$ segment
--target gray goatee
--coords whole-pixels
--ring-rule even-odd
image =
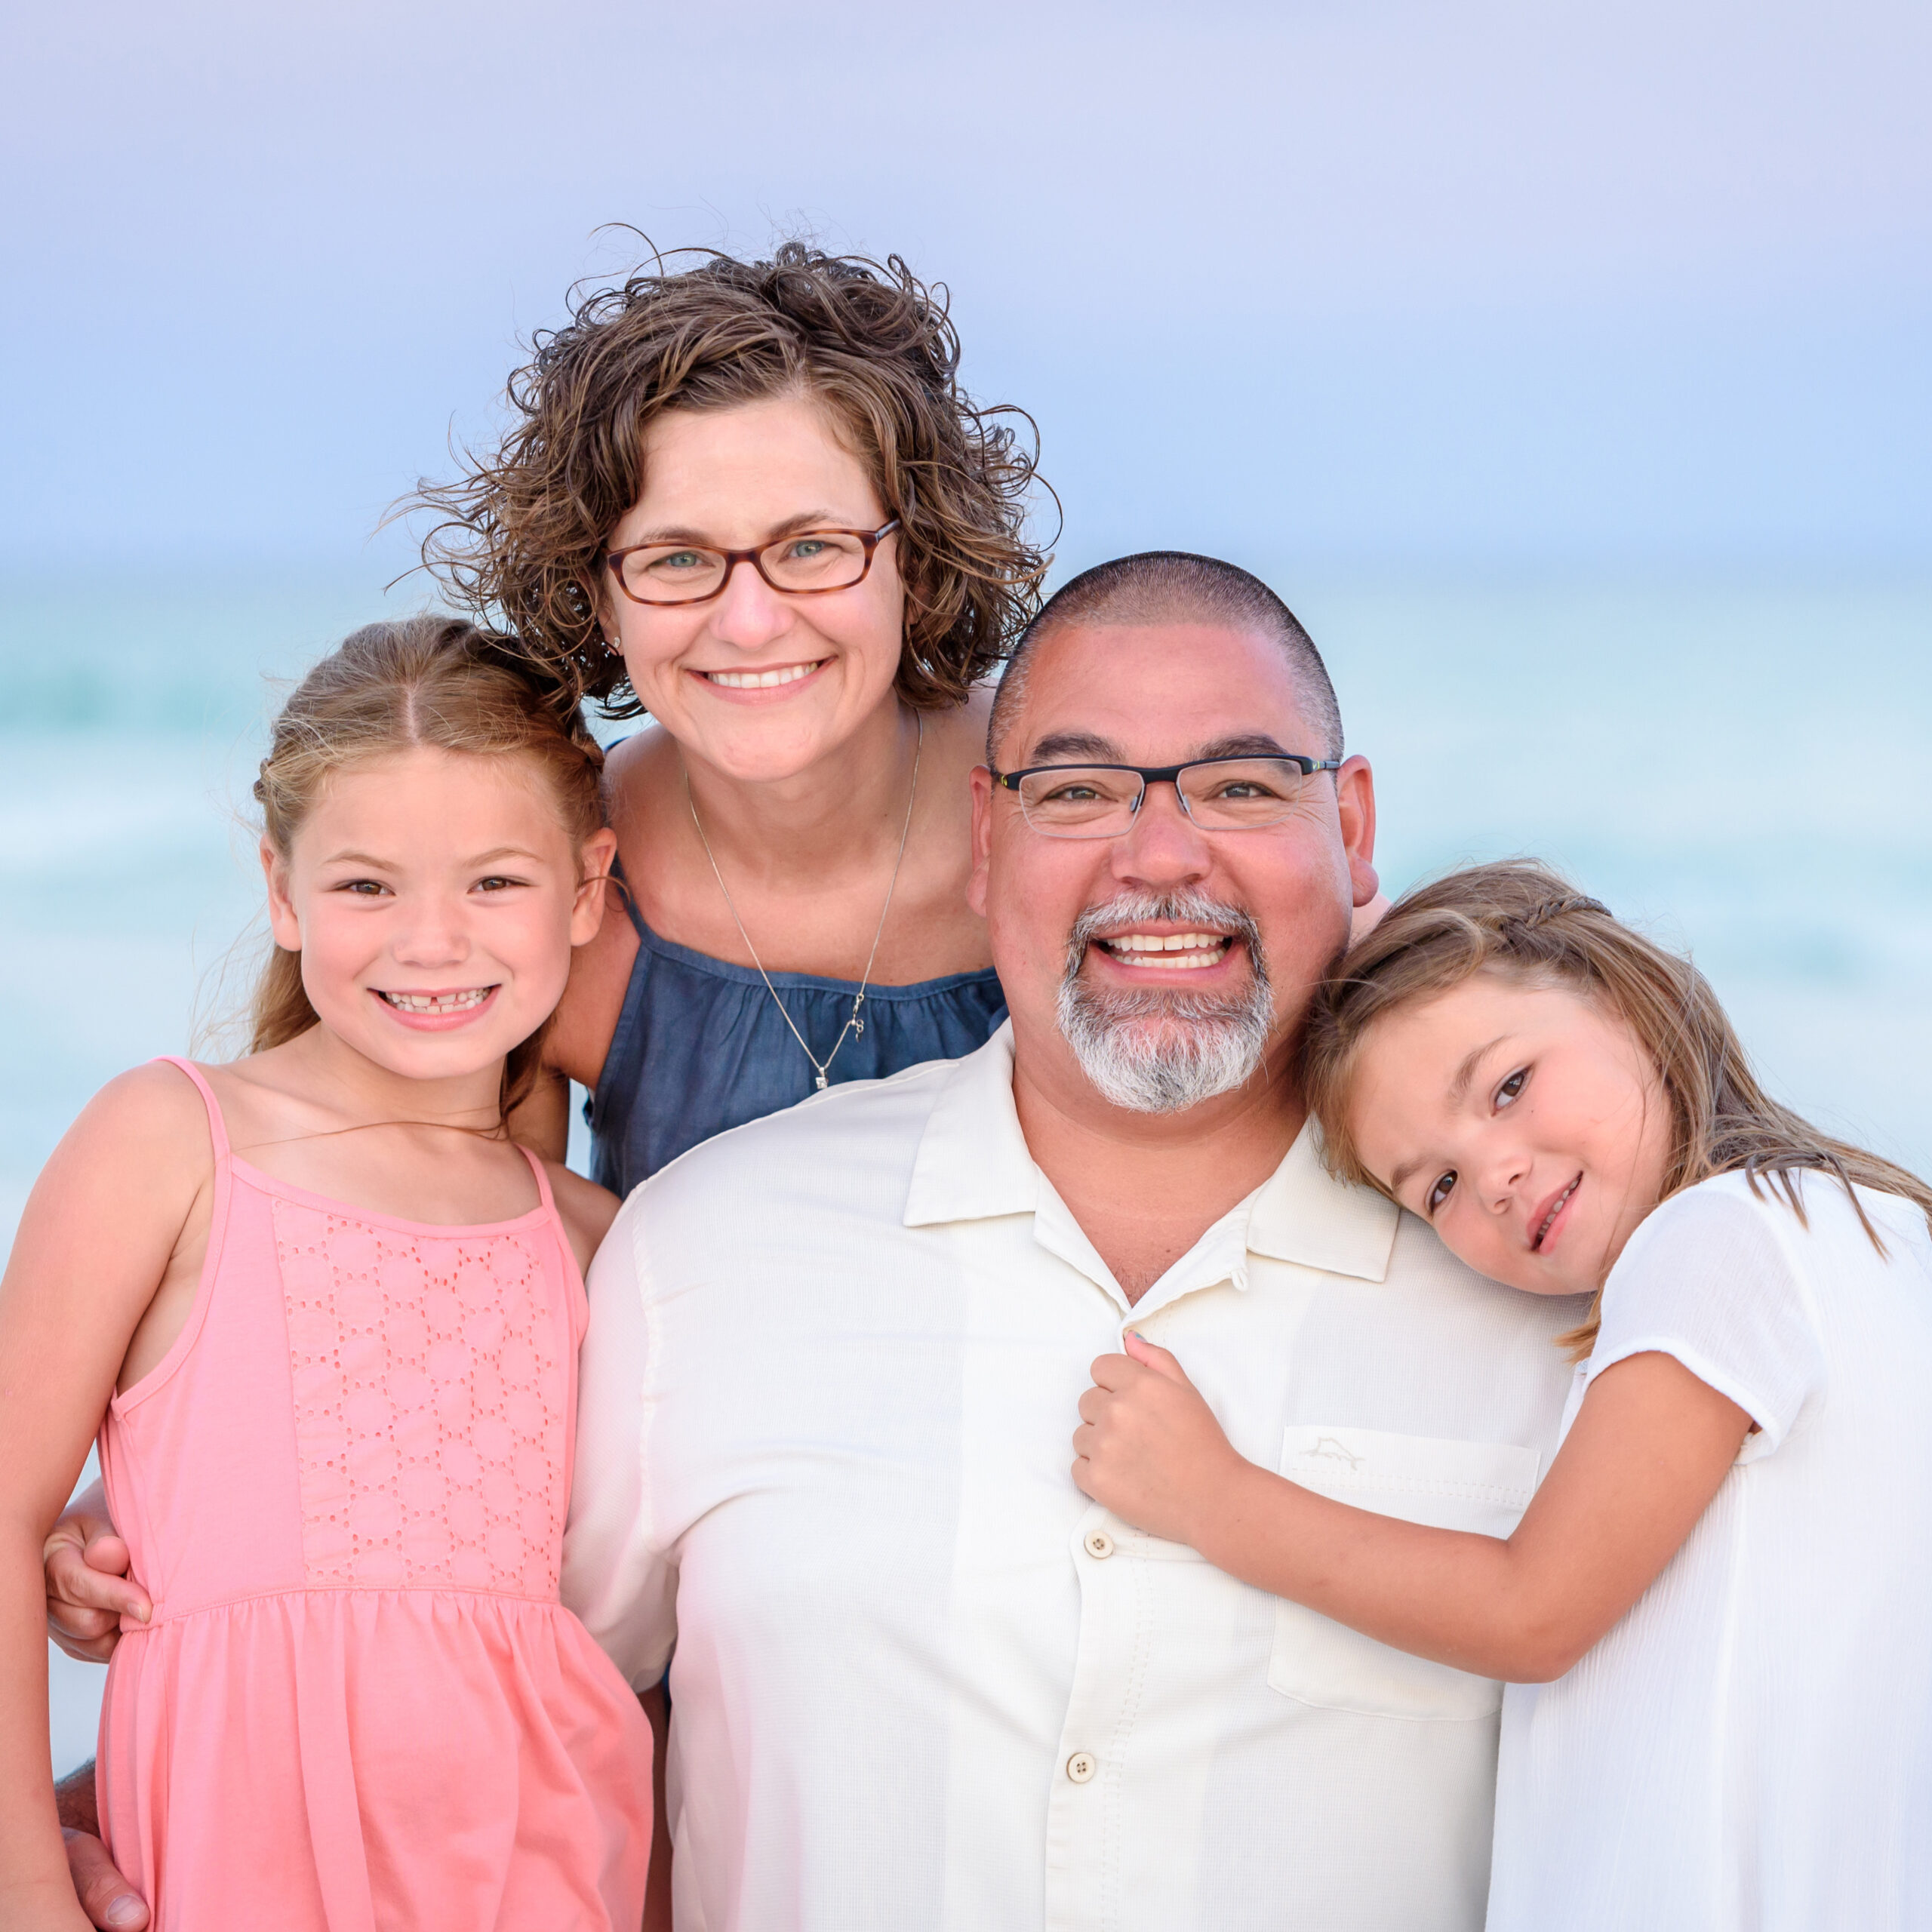
[[[1084,911],[1072,931],[1057,1004],[1060,1026],[1090,1081],[1110,1104],[1140,1112],[1166,1113],[1184,1110],[1241,1086],[1261,1066],[1274,1022],[1272,992],[1256,924],[1246,912],[1190,891],[1164,895],[1128,894]],[[1251,969],[1245,989],[1234,994],[1195,993],[1164,987],[1122,991],[1097,990],[1083,976],[1088,949],[1101,931],[1143,921],[1167,921],[1232,934],[1246,945]]]

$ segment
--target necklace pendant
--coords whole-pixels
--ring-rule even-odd
[[[862,1018],[854,1021],[854,1037],[862,1037],[865,1029],[865,1025]]]
[[[815,1087],[817,1091],[824,1091],[828,1087],[828,1078],[826,1073],[820,1072],[816,1075]]]

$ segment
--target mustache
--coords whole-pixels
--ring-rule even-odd
[[[1258,925],[1252,916],[1240,906],[1214,900],[1194,890],[1164,893],[1128,892],[1085,909],[1076,918],[1069,934],[1066,977],[1070,981],[1080,974],[1088,947],[1105,931],[1123,925],[1150,921],[1194,924],[1225,933],[1244,944],[1257,977],[1266,980],[1266,965]]]
[[[1272,1029],[1272,998],[1257,922],[1244,911],[1190,890],[1161,894],[1129,892],[1086,909],[1074,923],[1057,1008],[1061,1031],[1096,1091],[1112,1105],[1137,1112],[1164,1114],[1183,1111],[1246,1083],[1263,1065]],[[1251,969],[1244,983],[1210,993],[1172,986],[1099,989],[1083,971],[1088,946],[1107,928],[1149,921],[1216,931],[1240,940],[1248,949]]]

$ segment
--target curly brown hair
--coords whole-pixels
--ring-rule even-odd
[[[660,256],[620,284],[574,294],[568,325],[534,336],[529,361],[509,379],[512,426],[494,452],[466,455],[463,475],[448,484],[423,483],[403,506],[440,514],[423,544],[423,561],[478,617],[516,635],[531,655],[615,718],[642,712],[620,658],[605,641],[595,592],[608,534],[642,494],[645,430],[663,411],[716,409],[789,394],[811,394],[829,408],[870,473],[888,515],[900,518],[898,561],[909,611],[897,685],[907,704],[930,709],[958,703],[993,668],[1035,609],[1050,557],[1026,540],[1026,497],[1036,478],[1037,432],[1029,416],[1011,405],[977,407],[957,384],[959,343],[942,288],[923,285],[897,255],[881,263],[786,242],[764,262],[745,262],[708,250],[703,266],[673,273]],[[1030,449],[1004,418],[1025,422]]]

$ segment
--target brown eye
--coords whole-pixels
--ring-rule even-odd
[[[1457,1177],[1454,1171],[1447,1171],[1432,1184],[1426,1198],[1425,1206],[1427,1214],[1432,1217],[1453,1192]]]
[[[1499,1087],[1495,1097],[1498,1106],[1506,1106],[1518,1097],[1527,1079],[1529,1069],[1519,1069],[1507,1078]]]

